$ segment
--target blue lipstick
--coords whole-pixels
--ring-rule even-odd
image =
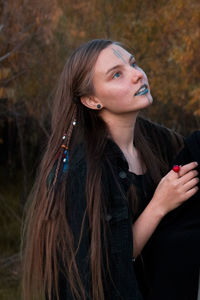
[[[146,84],[145,84],[141,86],[139,90],[135,93],[135,96],[147,94],[148,92],[148,88]]]

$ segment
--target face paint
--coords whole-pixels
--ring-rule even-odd
[[[138,67],[135,63],[135,59],[124,49],[116,45],[111,45],[106,48],[100,53],[94,68],[93,82],[95,89],[95,96],[104,108],[101,112],[101,116],[105,116],[106,120],[110,118],[115,119],[114,115],[124,116],[131,113],[136,114],[141,110],[149,106],[152,101],[147,77],[143,70]],[[140,92],[136,97],[135,95],[140,88]]]
[[[153,100],[151,96],[150,98],[148,95],[145,95],[149,104],[152,104]]]
[[[123,62],[126,63],[127,63],[123,56],[120,52],[121,51],[115,50],[117,49],[112,48],[114,55],[119,58],[122,59]]]

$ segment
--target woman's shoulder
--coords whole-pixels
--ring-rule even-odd
[[[176,156],[183,147],[184,145],[184,140],[183,136],[182,136],[176,132],[162,125],[145,118],[139,116],[138,121],[138,126],[141,133],[145,140],[149,145],[149,146],[156,156],[157,155],[162,158],[162,160],[169,164],[173,161]]]
[[[200,130],[196,130],[194,131],[190,134],[190,135],[185,138],[185,144],[191,144],[191,147],[193,143],[198,144],[200,147]]]
[[[144,128],[149,131],[150,130],[155,131],[158,135],[159,133],[163,134],[168,135],[174,134],[177,135],[181,137],[181,135],[175,131],[169,128],[162,124],[160,124],[151,120],[148,118],[141,116],[139,116],[137,120],[140,126]]]
[[[184,157],[186,162],[197,161],[199,165],[200,163],[200,130],[195,130],[197,131],[192,132],[189,136],[184,139],[184,147],[182,151],[180,153],[178,157],[179,161],[180,159],[180,158]]]
[[[155,143],[157,142],[162,144],[166,146],[179,148],[179,147],[183,146],[184,138],[182,135],[171,129],[161,124],[159,124],[148,119],[140,116],[138,119],[138,124],[140,127],[144,135],[147,139],[151,140]]]

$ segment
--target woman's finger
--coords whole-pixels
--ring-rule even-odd
[[[199,179],[200,178],[196,177],[192,179],[185,184],[184,185],[184,189],[186,192],[195,187],[199,183]]]
[[[198,166],[198,163],[196,162],[191,162],[191,163],[184,165],[180,167],[179,176],[181,177],[190,171],[194,169]]]
[[[185,184],[192,179],[198,176],[198,171],[196,170],[192,170],[188,172],[187,173],[180,177],[179,176],[179,181],[181,184]]]
[[[196,186],[195,187],[189,190],[185,193],[185,200],[189,199],[191,197],[197,192],[199,188]]]

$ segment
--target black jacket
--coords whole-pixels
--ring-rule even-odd
[[[200,190],[196,194],[180,206],[166,215],[143,250],[143,262],[145,270],[145,278],[148,287],[146,291],[140,283],[141,289],[144,295],[144,300],[197,300],[198,286],[200,263]],[[185,145],[173,162],[173,164],[183,165],[196,160],[199,164],[197,168],[200,175],[200,131],[196,131],[185,139]]]
[[[115,143],[109,140],[106,149],[106,154],[112,166],[112,171],[109,164],[105,163],[103,169],[102,184],[107,203],[107,213],[102,217],[104,222],[106,222],[109,229],[107,234],[109,253],[109,265],[112,276],[112,281],[106,273],[104,279],[105,300],[119,299],[130,300],[134,299],[138,300],[142,299],[138,286],[135,275],[133,260],[133,252],[132,223],[126,196],[129,185],[128,172],[128,165],[121,151]],[[84,147],[79,147],[77,151],[74,153],[68,175],[68,182],[71,181],[68,187],[68,199],[71,199],[67,211],[67,217],[75,239],[75,249],[78,244],[83,216],[86,209],[85,184],[86,176],[86,164],[84,151]],[[88,291],[88,300],[92,299],[90,295],[91,285],[90,287],[91,279],[90,268],[88,251],[90,247],[90,237],[88,220],[87,217],[79,250],[76,259],[81,278],[84,284],[85,290]],[[71,294],[65,279],[61,275],[61,281],[60,290],[62,295],[61,299],[74,299]],[[113,178],[117,176],[117,181]]]
[[[117,145],[112,141],[108,139],[105,151],[105,157],[108,158],[103,163],[102,187],[107,201],[107,213],[102,217],[104,222],[107,224],[109,229],[107,238],[109,251],[109,265],[112,277],[112,281],[105,273],[104,280],[105,300],[141,300],[142,297],[138,287],[133,259],[132,216],[128,205],[127,192],[133,179],[128,169],[128,164],[123,154]],[[78,245],[80,230],[86,206],[85,188],[86,172],[85,148],[81,145],[73,155],[68,172],[68,194],[67,217],[75,239],[75,247]],[[90,236],[87,215],[80,246],[76,258],[77,263],[81,278],[85,288],[88,293],[88,300],[90,300],[91,280],[90,267],[88,251],[90,247]],[[172,161],[175,154],[172,141],[168,131],[162,127],[154,127],[157,132],[157,139],[152,142],[150,134],[146,138],[154,144],[155,152],[158,146],[162,151],[163,155],[163,160]],[[74,299],[71,293],[64,275],[60,274],[60,282],[59,284],[61,299]],[[150,195],[156,187],[152,185]],[[152,123],[148,126],[153,126]]]

